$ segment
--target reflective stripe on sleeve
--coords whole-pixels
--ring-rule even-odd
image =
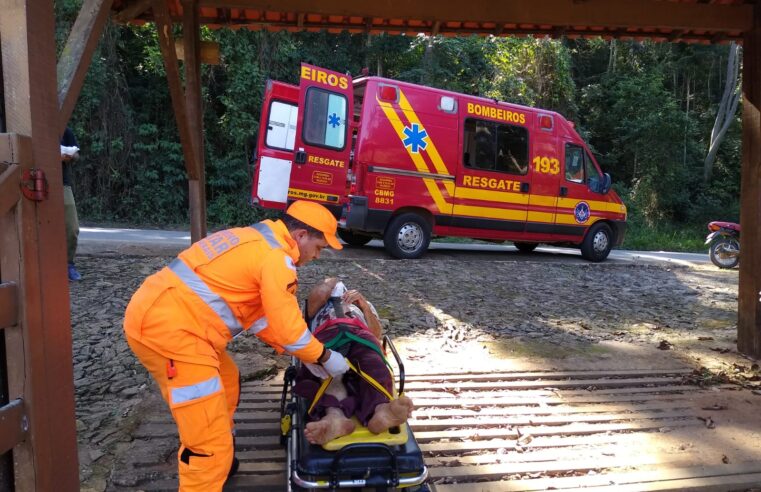
[[[277,240],[272,229],[268,226],[262,223],[257,223],[250,226],[254,229],[260,233],[265,239],[270,246],[270,247],[274,249],[283,247]]]
[[[190,401],[214,394],[222,389],[221,382],[219,376],[215,376],[207,380],[193,385],[175,388],[171,388],[171,401],[172,405],[175,405]]]
[[[199,276],[178,257],[170,263],[169,268],[197,295],[218,315],[229,329],[231,336],[235,337],[243,331],[243,328],[224,299],[213,292]]]
[[[295,271],[296,271],[296,267],[294,263],[292,258],[290,256],[286,255],[285,258],[285,262],[287,267],[292,270]]]
[[[302,335],[295,343],[287,345],[283,347],[286,351],[292,354],[296,351],[300,350],[308,346],[308,345],[312,340],[313,337],[307,328]]]
[[[261,317],[254,322],[249,329],[253,334],[257,334],[258,333],[268,326],[268,321],[266,317]]]

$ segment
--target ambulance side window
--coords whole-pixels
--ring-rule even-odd
[[[346,136],[347,99],[342,95],[311,86],[307,91],[305,102],[305,110],[302,134],[304,141],[308,144],[340,150],[344,148]]]
[[[265,142],[268,147],[283,150],[293,150],[294,148],[298,109],[296,105],[286,103],[278,101],[272,101],[270,106],[269,117]]]
[[[565,174],[566,180],[577,183],[584,183],[584,153],[582,148],[576,145],[566,144],[565,159]]]
[[[465,167],[523,175],[528,171],[528,133],[527,128],[488,121],[469,118],[465,120],[463,146],[463,162]]]

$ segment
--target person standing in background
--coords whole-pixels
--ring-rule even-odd
[[[74,259],[77,247],[79,231],[79,226],[75,200],[72,189],[72,180],[71,173],[72,161],[79,159],[79,150],[76,138],[71,129],[67,127],[60,141],[62,165],[65,223],[67,247],[68,271],[68,277],[70,281],[78,281],[82,278],[74,264]]]

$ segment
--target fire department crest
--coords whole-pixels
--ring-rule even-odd
[[[574,214],[575,218],[578,223],[585,223],[589,219],[591,214],[589,205],[585,202],[579,202],[576,206],[574,210]]]

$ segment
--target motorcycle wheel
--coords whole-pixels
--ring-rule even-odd
[[[739,241],[734,238],[722,238],[712,243],[709,252],[709,256],[713,264],[722,269],[730,269],[735,267],[739,262]]]

